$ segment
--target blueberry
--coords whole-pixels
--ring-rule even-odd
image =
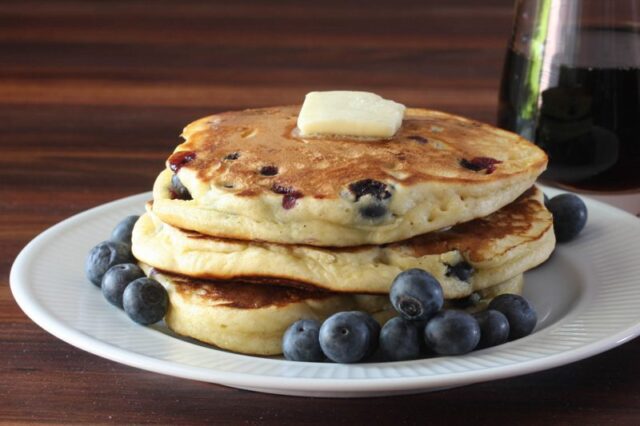
[[[353,363],[362,360],[370,350],[372,337],[369,324],[367,320],[360,312],[352,311],[346,312],[339,312],[326,319],[320,328],[319,337],[320,345],[324,354],[330,359],[335,362],[344,363]]]
[[[264,176],[274,176],[278,174],[279,170],[277,166],[269,165],[267,166],[262,166],[260,170],[260,174]]]
[[[354,194],[356,203],[362,196],[369,195],[379,200],[382,200],[390,198],[392,194],[387,188],[387,185],[381,182],[375,180],[369,179],[365,179],[353,183],[349,185],[349,190]]]
[[[393,281],[390,292],[390,299],[393,306],[404,319],[422,321],[427,320],[442,308],[444,302],[443,291],[441,285],[432,275],[425,271],[420,269],[409,269],[399,274]]]
[[[285,186],[275,183],[274,183],[271,188],[272,191],[278,194],[284,195],[282,201],[282,207],[286,210],[292,209],[296,204],[298,199],[303,197],[305,195],[303,193],[289,186]]]
[[[128,216],[118,223],[114,229],[113,229],[110,237],[110,241],[120,242],[126,244],[131,245],[131,241],[132,231],[135,224],[139,217],[138,215],[132,215]]]
[[[176,174],[173,174],[171,180],[171,190],[176,198],[182,200],[191,200],[192,197],[189,191],[182,183]]]
[[[368,219],[378,219],[386,215],[387,211],[386,207],[380,204],[370,204],[359,209],[361,216]]]
[[[549,201],[547,206],[553,215],[554,231],[558,242],[568,242],[577,236],[584,227],[587,221],[587,208],[583,201],[577,195],[566,193],[554,197]]]
[[[283,347],[283,352],[286,359],[294,361],[318,362],[324,360],[324,355],[320,346],[319,337],[320,324],[314,320],[299,320],[290,326],[284,334],[282,343]]]
[[[226,160],[231,161],[237,160],[240,156],[240,153],[238,152],[233,152],[228,154],[222,159]]]
[[[480,339],[481,331],[477,320],[472,316],[464,311],[452,310],[444,310],[437,313],[427,324],[424,330],[424,337],[426,345],[437,354],[442,355],[456,355],[468,353],[476,347]]]
[[[380,348],[385,360],[396,361],[415,359],[420,356],[420,338],[418,328],[415,323],[406,320],[400,317],[394,317],[385,323],[380,333]]]
[[[510,330],[509,335],[509,339],[517,339],[529,335],[535,327],[537,322],[537,314],[533,308],[526,299],[521,296],[513,294],[502,294],[493,299],[489,304],[488,309],[493,309],[501,312],[508,319]]]
[[[135,264],[131,263],[113,265],[104,275],[101,282],[101,289],[104,297],[111,303],[120,308],[124,307],[122,300],[124,290],[129,283],[137,279],[145,276],[144,272]]]
[[[129,245],[120,242],[110,241],[103,241],[91,249],[85,261],[85,273],[88,279],[95,285],[99,287],[102,279],[107,270],[111,267],[118,264],[131,262],[132,258],[131,250]]]
[[[475,313],[474,316],[480,325],[481,335],[477,348],[485,348],[495,346],[504,343],[508,340],[510,327],[507,317],[499,311],[490,309]]]
[[[160,321],[166,314],[168,306],[168,296],[166,291],[162,285],[155,280],[144,277],[136,279],[125,288],[123,296],[123,306],[124,310],[131,319],[137,323],[147,325]]]
[[[502,161],[489,157],[475,157],[470,160],[464,159],[460,160],[460,165],[463,167],[473,171],[477,171],[486,170],[486,174],[492,174],[496,169],[496,165],[502,163]]]
[[[461,261],[455,265],[447,265],[447,270],[446,275],[449,276],[453,275],[462,281],[468,282],[471,277],[475,271],[472,265],[465,261]]]
[[[359,311],[353,311],[355,315],[359,315],[365,322],[369,330],[371,336],[370,341],[369,347],[366,354],[364,358],[371,356],[377,350],[379,342],[379,338],[381,330],[380,324],[369,314],[365,312]]]

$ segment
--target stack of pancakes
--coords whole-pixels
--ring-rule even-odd
[[[167,287],[171,304],[164,322],[177,333],[242,353],[269,355],[281,353],[281,337],[288,326],[302,318],[322,320],[338,310],[365,310],[381,322],[394,315],[387,297],[393,278],[404,269],[422,268],[439,279],[449,305],[477,309],[497,294],[521,292],[524,272],[547,259],[555,245],[551,215],[543,205],[541,191],[532,185],[548,160],[540,149],[517,135],[446,113],[407,108],[402,126],[392,139],[375,141],[340,137],[300,138],[296,125],[299,106],[229,112],[200,119],[183,129],[184,142],[176,148],[154,184],[153,199],[133,231],[133,252],[147,273]]]

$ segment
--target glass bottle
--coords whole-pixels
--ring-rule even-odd
[[[514,131],[533,141],[548,153],[550,161],[548,170],[543,174],[543,180],[574,189],[594,191],[640,191],[640,0],[517,0],[515,8],[515,21],[506,56],[501,84],[498,123],[500,127]]]

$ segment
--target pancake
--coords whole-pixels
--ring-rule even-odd
[[[162,272],[141,263],[142,268],[148,276],[158,281],[167,289],[169,297],[169,308],[164,320],[167,326],[175,332],[229,350],[246,354],[265,355],[276,355],[281,353],[281,340],[285,330],[298,319],[313,319],[322,321],[333,313],[341,311],[360,310],[371,314],[381,323],[395,315],[387,296],[373,296],[312,291],[286,286],[203,280]]]
[[[373,296],[312,291],[282,286],[207,281],[161,272],[141,263],[146,274],[159,281],[168,291],[170,304],[165,320],[166,325],[176,333],[235,352],[258,355],[277,355],[282,353],[281,342],[285,330],[298,319],[311,319],[322,321],[335,312],[351,310],[362,310],[370,313],[381,325],[396,314],[391,307],[387,296]],[[502,291],[521,292],[523,276],[519,275],[502,284]]]
[[[163,222],[154,214],[155,209],[144,214],[134,226],[132,251],[137,259],[162,270],[199,278],[249,282],[289,284],[338,292],[387,294],[395,275],[409,268],[419,268],[429,271],[441,282],[446,299],[461,298],[506,280],[538,265],[548,258],[555,245],[552,216],[543,204],[541,191],[533,186],[515,201],[489,216],[454,226],[448,230],[421,235],[405,241],[386,245],[343,248],[324,248],[302,245],[287,245],[216,238],[174,227]]]
[[[340,138],[300,138],[295,126],[300,106],[288,106],[231,112],[205,117],[187,126],[183,132],[184,142],[177,147],[155,182],[153,211],[164,223],[216,237],[290,244],[338,247],[395,242],[488,215],[510,203],[532,185],[538,175],[546,168],[547,158],[543,151],[518,135],[454,115],[423,109],[407,109],[402,126],[392,139],[375,141]],[[182,186],[172,187],[173,172]]]

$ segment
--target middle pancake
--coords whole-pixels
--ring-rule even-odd
[[[373,245],[345,248],[323,248],[300,245],[290,245],[216,238],[177,228],[163,222],[150,211],[142,216],[134,228],[132,250],[137,259],[161,270],[199,278],[261,283],[277,283],[321,288],[336,292],[387,294],[394,278],[405,269],[420,268],[432,273],[441,283],[446,298],[460,298],[507,280],[532,268],[546,260],[553,250],[555,243],[552,217],[542,202],[542,191],[533,187],[520,196],[517,200],[488,216],[455,226],[445,231],[428,233],[401,242],[377,246]]]

